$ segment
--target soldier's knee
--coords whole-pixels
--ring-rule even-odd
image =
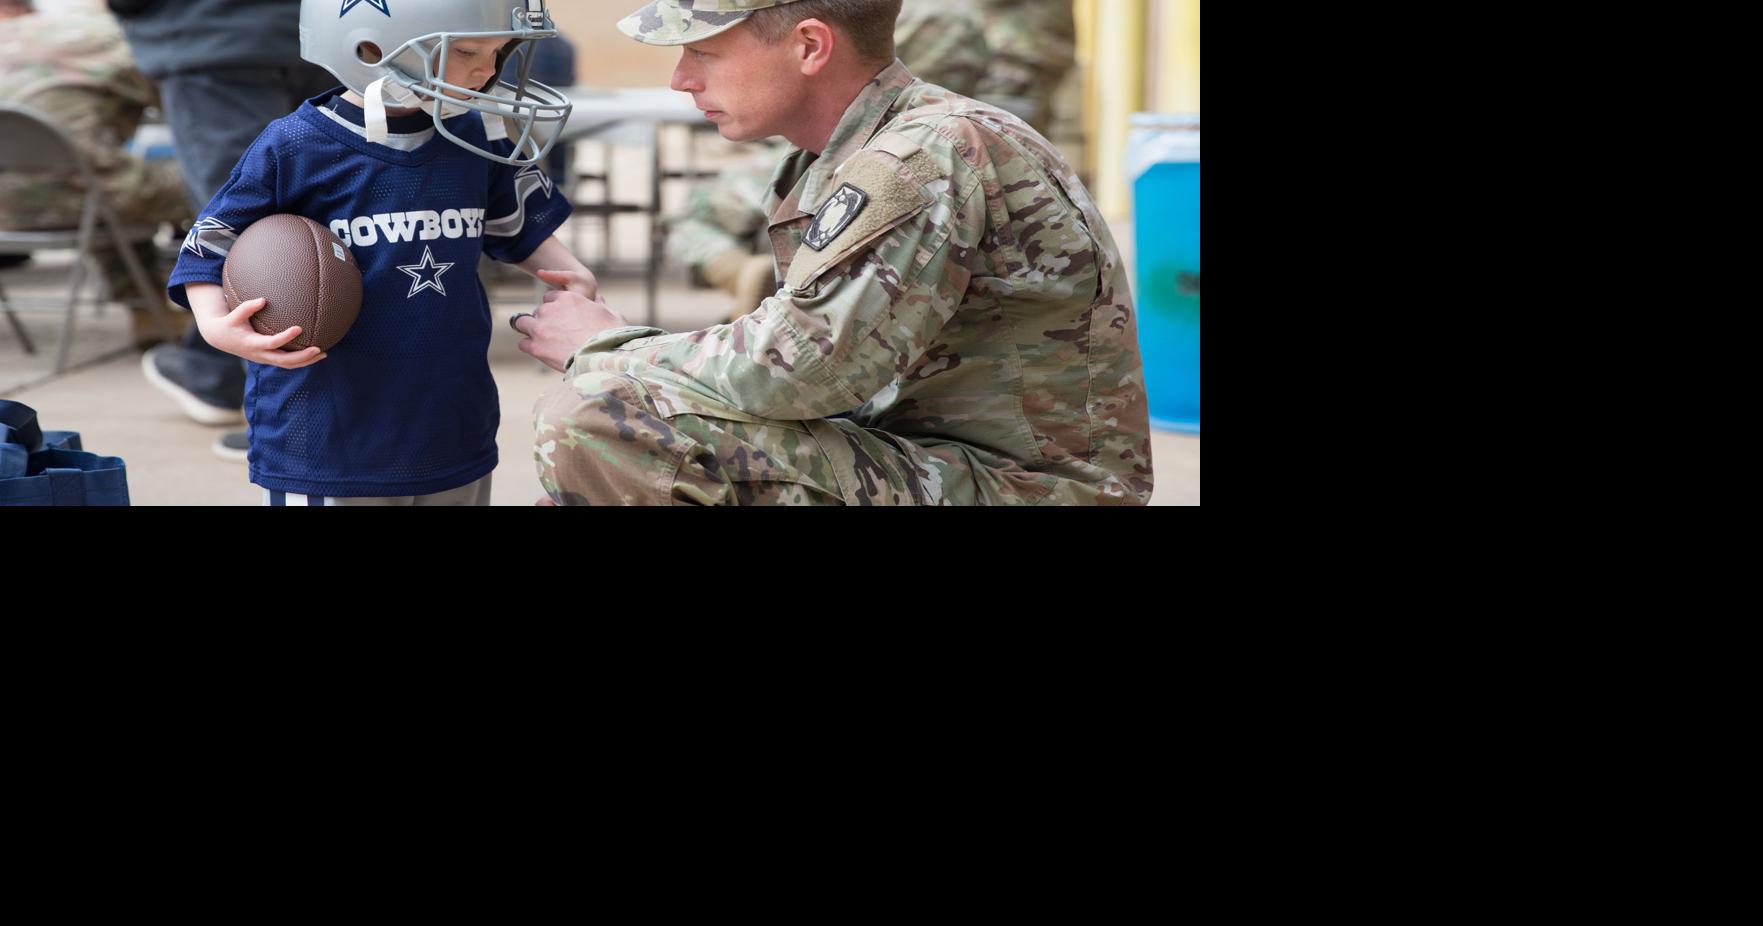
[[[541,397],[535,409],[537,417],[536,426],[542,434],[546,430],[574,430],[589,434],[620,433],[631,420],[652,414],[652,407],[641,384],[628,374],[609,372],[587,372],[573,376]]]
[[[665,482],[663,475],[677,466],[679,438],[670,425],[658,414],[641,381],[625,373],[589,371],[579,374],[540,397],[535,407],[535,460],[542,484],[554,498],[567,503],[610,504],[645,503]]]

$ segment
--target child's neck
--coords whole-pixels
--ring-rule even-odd
[[[388,106],[385,111],[389,117],[395,117],[406,116],[420,113],[424,111],[417,108],[397,108]],[[352,90],[347,90],[343,97],[347,101],[356,106],[365,110],[365,102],[359,94]]]

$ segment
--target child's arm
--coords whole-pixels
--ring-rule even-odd
[[[539,246],[529,258],[517,265],[553,287],[522,327],[518,317],[516,329],[525,336],[517,347],[557,370],[564,370],[575,351],[601,331],[626,326],[622,316],[599,300],[597,279],[558,238],[552,236]]]
[[[554,235],[541,244],[528,258],[516,265],[556,289],[575,293],[591,300],[599,300],[597,280],[589,269],[579,261],[566,245]]]
[[[297,325],[272,336],[257,333],[250,323],[250,317],[267,306],[267,300],[260,298],[243,303],[235,310],[228,312],[221,287],[211,284],[191,282],[184,289],[203,339],[219,350],[258,363],[289,369],[296,369],[316,363],[327,356],[316,346],[295,352],[285,352],[279,349],[299,336],[301,329]]]

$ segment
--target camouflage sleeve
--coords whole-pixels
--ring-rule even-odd
[[[882,137],[839,168],[837,189],[822,206],[790,266],[785,287],[753,313],[733,323],[690,333],[652,337],[653,329],[620,329],[590,342],[574,358],[575,370],[618,371],[666,382],[664,400],[683,407],[724,407],[763,419],[806,420],[852,411],[921,360],[964,297],[988,221],[980,174],[962,161],[953,142],[921,124]]]

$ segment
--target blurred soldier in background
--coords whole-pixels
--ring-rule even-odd
[[[976,91],[985,75],[990,55],[981,17],[968,0],[904,0],[895,33],[897,56],[921,79],[963,95]]]
[[[77,12],[48,15],[37,12],[30,0],[0,0],[0,100],[39,110],[67,134],[87,162],[124,230],[144,234],[132,247],[154,290],[139,294],[123,258],[102,226],[94,239],[94,252],[114,299],[130,304],[135,345],[143,350],[167,337],[145,300],[164,302],[165,275],[150,236],[163,220],[186,224],[192,218],[179,171],[173,161],[143,161],[124,150],[140,125],[145,109],[159,102],[154,85],[136,69],[118,22],[95,1]],[[86,190],[81,179],[70,174],[0,174],[0,227],[18,230],[78,228]]]
[[[1053,98],[1075,62],[1076,31],[1072,0],[978,0],[984,22],[985,36],[993,56],[988,72],[974,95],[1018,115],[1044,135],[1051,133],[1053,122]]]
[[[792,146],[782,142],[757,146],[739,162],[724,169],[713,182],[693,187],[683,212],[668,218],[667,255],[689,267],[695,282],[722,289],[732,296],[730,319],[749,313],[776,290],[776,275],[770,245],[758,236],[768,222],[762,205],[771,176]],[[895,33],[897,56],[920,80],[972,97],[986,75],[988,47],[980,16],[967,0],[904,0]]]

